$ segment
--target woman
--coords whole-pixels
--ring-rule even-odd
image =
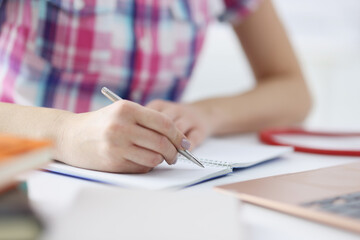
[[[0,115],[0,131],[29,137],[48,138],[55,142],[55,158],[68,164],[84,168],[115,172],[147,172],[165,160],[169,165],[176,162],[177,149],[188,149],[197,146],[207,137],[256,130],[270,126],[286,125],[303,121],[310,107],[310,98],[298,63],[281,24],[269,0],[260,3],[256,0],[112,0],[105,1],[86,0],[0,0]],[[217,19],[230,21],[248,58],[257,81],[256,87],[248,93],[208,99],[187,104],[177,103],[190,77],[203,43],[206,30],[210,22]],[[107,86],[125,100],[110,105],[107,99],[99,93],[102,86]]]

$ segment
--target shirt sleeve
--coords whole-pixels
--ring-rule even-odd
[[[263,0],[222,0],[223,6],[224,11],[223,12],[219,19],[222,21],[227,21],[233,23],[237,23],[244,19],[245,18],[250,14],[256,10],[262,1]]]

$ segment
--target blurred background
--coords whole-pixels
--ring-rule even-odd
[[[360,130],[360,80],[360,0],[344,0],[340,1],[332,0],[273,0],[279,16],[282,20],[300,62],[313,97],[314,103],[313,108],[305,123],[308,128]],[[200,57],[200,61],[195,70],[192,81],[184,96],[183,101],[192,101],[206,97],[215,96],[247,90],[254,86],[254,80],[245,57],[230,26],[223,23],[215,23],[210,27],[203,52]]]

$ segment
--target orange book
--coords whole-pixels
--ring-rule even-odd
[[[18,175],[27,171],[39,168],[45,165],[50,162],[52,154],[52,146],[51,142],[46,140],[42,140],[28,139],[6,134],[0,134],[0,190],[14,183]]]

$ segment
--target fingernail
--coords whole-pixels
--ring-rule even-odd
[[[183,140],[182,138],[181,146],[186,150],[188,150],[190,148],[191,144],[188,140],[184,138]]]

